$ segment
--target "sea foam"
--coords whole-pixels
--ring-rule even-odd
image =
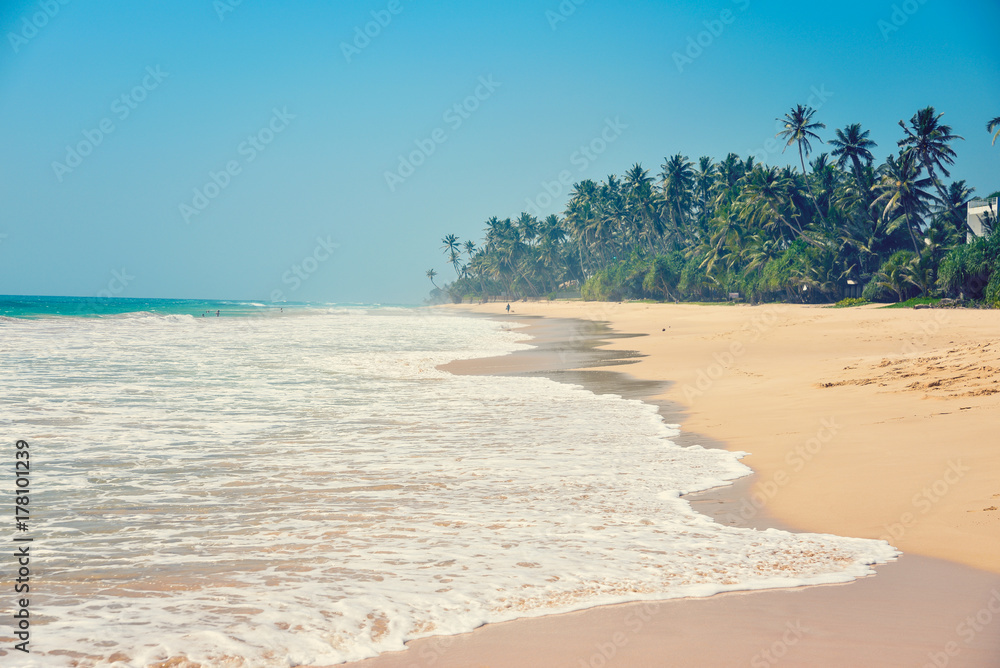
[[[45,617],[32,629],[33,654],[17,660],[26,666],[139,665],[183,655],[208,665],[279,666],[332,663],[369,657],[417,637],[465,632],[485,623],[627,601],[710,595],[716,592],[851,581],[897,554],[886,542],[723,526],[692,510],[681,494],[711,488],[750,473],[733,452],[673,444],[678,428],[664,423],[654,406],[540,378],[455,376],[435,368],[448,360],[504,354],[524,346],[524,337],[505,323],[397,309],[390,313],[368,308],[360,318],[318,311],[282,318],[58,318],[0,323],[0,346],[5,374],[4,430],[32,442],[32,533],[46,580],[31,606]]]

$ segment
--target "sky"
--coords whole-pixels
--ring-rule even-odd
[[[775,144],[776,120],[798,103],[814,106],[824,140],[853,121],[870,130],[878,162],[897,150],[898,122],[931,104],[961,137],[952,178],[966,180],[982,196],[1000,189],[1000,141],[993,147],[985,122],[1000,115],[1000,2],[923,0],[816,3],[752,0],[607,2],[583,0],[288,2],[197,0],[106,2],[0,0],[0,273],[0,294],[234,299],[415,304],[432,288],[424,273],[433,267],[445,282],[455,278],[440,243],[446,234],[480,241],[487,218],[562,212],[572,182],[622,173],[637,162],[656,176],[667,155],[724,157],[730,151],[775,165],[798,164],[798,155]]]

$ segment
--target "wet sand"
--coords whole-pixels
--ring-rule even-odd
[[[726,594],[704,599],[682,599],[599,607],[574,613],[488,625],[464,635],[421,639],[408,644],[409,649],[349,665],[367,668],[427,666],[776,666],[1000,666],[1000,572],[1000,562],[990,571],[907,552],[896,562],[877,567],[878,575],[844,585]],[[452,363],[444,368],[454,373],[536,374],[658,404],[666,421],[683,425],[679,443],[718,447],[732,446],[690,427],[706,423],[694,419],[692,406],[677,400],[685,387],[643,367],[651,337],[640,337],[602,325],[592,307],[573,304],[561,315],[586,317],[590,320],[525,317],[525,306],[552,311],[553,304],[517,304],[512,318],[528,324],[535,348],[506,357]],[[770,527],[792,530],[803,528],[772,512],[775,499],[791,489],[791,483],[774,477],[781,468],[760,471],[751,458],[744,460],[758,472],[731,485],[689,497],[693,507],[723,522],[762,529]],[[676,363],[681,378],[706,357],[692,354],[689,345],[686,363]],[[742,307],[716,307],[739,330]],[[961,545],[975,560],[990,562],[990,555],[977,553],[974,539]],[[815,526],[824,522],[822,516],[807,530],[861,536],[864,531],[844,532]],[[743,410],[758,410],[766,395],[747,396]],[[741,371],[736,361],[753,358],[738,351],[723,373]],[[901,529],[901,537],[920,525],[916,520]],[[916,358],[928,350],[904,351]],[[765,334],[780,326],[769,320]],[[700,333],[714,341],[715,330]],[[964,470],[958,482],[972,478]],[[640,320],[649,321],[649,314],[638,313]],[[852,487],[841,482],[843,495]],[[495,304],[479,311],[500,310]],[[911,469],[900,467],[904,479]],[[607,304],[597,315],[608,315]],[[782,314],[785,319],[803,316]]]

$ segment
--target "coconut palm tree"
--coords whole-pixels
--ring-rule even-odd
[[[929,176],[939,195],[941,202],[945,202],[947,197],[942,184],[935,174],[935,167],[939,168],[945,177],[951,176],[946,166],[954,164],[955,152],[949,145],[952,141],[963,138],[952,133],[952,127],[939,123],[943,113],[937,115],[932,105],[918,111],[910,120],[910,127],[900,120],[899,124],[907,135],[897,143],[902,152],[914,154],[922,167],[927,170]]]
[[[442,240],[443,245],[442,250],[449,254],[449,260],[453,267],[457,276],[459,275],[460,243],[456,235],[452,234],[447,234]]]
[[[439,289],[434,280],[437,274],[437,273],[433,268],[426,271],[426,275],[430,280],[435,289]]]
[[[717,170],[712,158],[707,156],[701,156],[699,160],[698,166],[694,173],[694,179],[693,198],[697,213],[697,221],[701,232],[707,234],[707,226],[714,213],[711,206],[713,185],[715,185]]]
[[[894,291],[900,298],[930,289],[950,250],[964,239],[963,209],[972,192],[964,182],[941,183],[954,159],[954,134],[931,108],[919,111],[905,128],[900,150],[879,167],[873,164],[874,141],[859,123],[836,129],[830,155],[813,152],[820,128],[813,109],[799,104],[786,115],[780,135],[786,150],[794,143],[800,155],[800,170],[790,166],[771,167],[731,153],[718,163],[705,156],[694,165],[682,153],[666,158],[657,178],[636,163],[623,174],[596,181],[574,183],[564,213],[537,220],[523,213],[517,219],[492,217],[486,223],[482,243],[460,242],[454,234],[443,238],[443,250],[456,267],[457,281],[443,288],[455,295],[475,293],[484,298],[499,296],[536,296],[553,292],[562,282],[578,277],[587,297],[609,296],[714,299],[735,290],[755,299],[815,300],[818,296],[834,296],[837,283],[845,278]],[[893,263],[886,262],[903,247],[909,249]],[[987,125],[992,131],[1000,128],[999,117]],[[427,273],[436,289],[435,273]]]
[[[626,211],[629,221],[628,227],[635,238],[643,240],[648,250],[653,253],[656,240],[660,238],[665,230],[662,224],[662,218],[655,213],[657,199],[648,170],[645,169],[637,162],[625,173],[624,180]]]
[[[836,138],[829,140],[830,144],[837,147],[830,153],[837,158],[837,166],[843,170],[848,161],[852,163],[855,175],[861,174],[862,162],[869,165],[874,160],[870,149],[876,147],[876,143],[868,138],[870,131],[866,130],[862,132],[860,123],[854,123],[846,126],[843,130],[835,129]]]
[[[530,247],[534,242],[537,237],[538,223],[536,218],[528,213],[522,212],[518,218],[514,223],[519,231],[521,239]]]
[[[950,183],[945,192],[945,199],[937,203],[936,214],[964,234],[967,229],[967,206],[976,188],[967,186],[965,179]]]
[[[810,107],[799,104],[783,117],[775,120],[784,123],[784,129],[777,133],[775,136],[787,140],[783,152],[794,143],[798,145],[803,176],[806,180],[807,189],[821,219],[826,224],[825,218],[816,201],[805,165],[805,158],[811,151],[810,139],[823,143],[822,139],[813,130],[825,128],[825,124],[811,121],[815,111]]]
[[[685,227],[685,218],[690,209],[694,179],[693,165],[686,157],[679,153],[670,158],[665,158],[665,163],[661,166],[662,194],[667,219],[671,222],[672,232],[681,236]]]
[[[791,234],[792,240],[804,234],[802,228],[795,222],[794,218],[790,219],[785,213],[791,210],[788,195],[791,179],[788,174],[777,167],[768,168],[758,168],[746,176],[743,192],[740,197],[741,203],[741,213],[754,224],[766,230],[774,230],[778,234],[783,236],[785,227]]]
[[[874,189],[880,194],[873,203],[873,207],[882,207],[882,217],[893,221],[887,229],[893,229],[901,223],[906,227],[916,254],[919,255],[921,249],[917,241],[915,230],[919,231],[919,214],[926,209],[926,203],[931,197],[926,189],[932,185],[932,179],[928,177],[920,178],[921,168],[915,152],[903,152],[897,160],[891,153],[881,168],[881,177]],[[895,216],[901,211],[901,216]]]
[[[990,120],[987,124],[987,131],[993,133],[992,142],[994,145],[998,137],[1000,137],[1000,115]]]
[[[840,248],[847,273],[855,279],[860,279],[877,270],[879,261],[891,241],[886,220],[874,209],[873,204],[878,195],[876,185],[880,177],[871,165],[864,165],[860,173],[855,180],[846,180],[836,193],[835,206],[844,214],[844,220],[839,229]]]
[[[886,261],[873,278],[878,286],[884,290],[895,292],[899,301],[904,301],[909,293],[908,286],[913,285],[919,286],[913,275],[915,266],[919,261],[919,254],[904,250],[900,250],[895,253]]]

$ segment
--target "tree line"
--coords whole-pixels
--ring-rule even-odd
[[[431,301],[537,298],[579,294],[589,300],[648,299],[678,301],[720,301],[735,293],[750,301],[826,302],[854,296],[870,301],[901,301],[917,296],[949,296],[1000,304],[1000,242],[995,209],[985,215],[982,236],[972,236],[965,212],[975,190],[963,180],[948,181],[957,155],[953,147],[961,139],[932,106],[918,110],[907,123],[901,120],[897,151],[876,165],[869,131],[856,122],[836,131],[826,143],[818,133],[826,128],[810,106],[798,105],[779,119],[784,149],[799,153],[799,168],[769,166],[731,153],[718,162],[705,156],[695,162],[680,154],[665,158],[656,177],[639,164],[599,182],[584,180],[574,184],[563,214],[538,218],[523,212],[516,218],[489,218],[481,242],[445,235],[442,248],[456,273],[453,281],[438,287],[435,269],[426,272],[433,285]],[[1000,116],[985,124],[994,144],[1000,134]],[[827,143],[833,148],[812,157],[814,144]]]

